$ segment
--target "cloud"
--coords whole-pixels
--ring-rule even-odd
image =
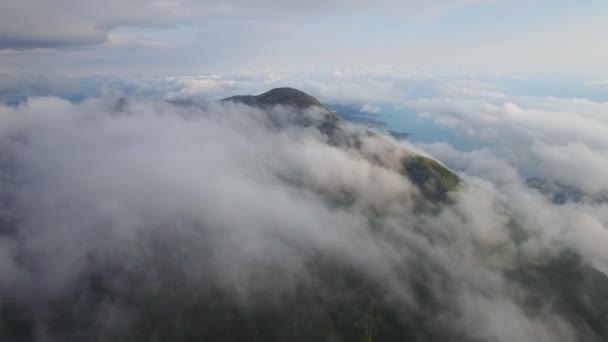
[[[104,43],[108,38],[108,31],[121,26],[160,25],[166,25],[172,23],[164,13],[165,8],[147,0],[125,1],[107,1],[103,5],[90,1],[72,1],[66,0],[49,3],[45,1],[30,0],[15,2],[1,2],[0,7],[0,49],[24,49]]]
[[[457,0],[438,0],[422,3],[414,1],[384,1],[373,6],[367,1],[349,1],[335,0],[327,2],[314,1],[305,4],[295,1],[279,1],[269,0],[257,2],[253,5],[249,2],[236,0],[219,3],[208,1],[171,0],[162,1],[150,0],[121,1],[117,0],[106,1],[103,5],[91,0],[82,1],[62,0],[51,3],[41,0],[26,0],[17,2],[3,1],[0,5],[0,49],[25,49],[74,46],[96,44],[108,41],[110,32],[116,28],[127,27],[163,27],[181,24],[198,24],[219,19],[243,18],[253,20],[262,16],[272,18],[274,22],[278,22],[281,16],[308,16],[331,12],[349,12],[363,10],[397,11],[405,15],[418,14],[436,14],[451,8],[464,6],[483,1]]]
[[[601,190],[608,188],[608,183],[604,180],[603,171],[608,169],[608,155],[605,150],[596,150],[583,143],[571,143],[556,145],[551,145],[540,142],[536,142],[530,147],[531,153],[538,163],[533,169],[540,173],[558,181],[568,184],[574,184],[591,193],[595,193]]]
[[[603,241],[608,237],[607,222],[605,213],[606,205],[592,206],[571,205],[565,206],[546,206],[547,199],[528,189],[518,169],[509,163],[508,158],[499,157],[487,149],[465,152],[459,151],[445,143],[420,144],[420,146],[438,158],[467,174],[490,182],[492,188],[495,187],[500,197],[519,222],[533,230],[539,239],[527,242],[526,253],[535,253],[550,250],[550,244],[569,246],[577,250],[592,264],[606,272],[607,257],[593,241]]]
[[[509,96],[499,97],[482,94],[468,99],[459,97],[440,97],[420,99],[411,101],[411,106],[423,117],[442,125],[451,127],[460,131],[470,139],[480,141],[496,150],[500,150],[513,163],[523,170],[578,186],[592,193],[608,188],[608,184],[602,175],[607,168],[608,142],[605,138],[608,133],[608,122],[605,115],[608,111],[607,103],[574,98],[568,99],[561,98],[521,97]]]
[[[598,81],[589,82],[586,84],[593,87],[597,87],[602,88],[608,87],[608,80],[602,80]]]
[[[608,110],[606,103],[580,98],[569,98],[514,96],[501,91],[501,83],[490,76],[461,74],[453,76],[392,68],[379,69],[344,69],[338,75],[321,72],[296,73],[264,71],[205,74],[197,76],[143,77],[108,77],[64,79],[56,75],[6,73],[0,95],[12,103],[32,95],[58,95],[71,100],[107,92],[132,96],[151,96],[172,100],[187,100],[201,103],[239,94],[258,94],[269,88],[296,84],[303,90],[316,94],[327,103],[358,104],[362,108],[371,103],[388,104],[397,111],[396,118],[404,111],[416,111],[421,122],[431,122],[451,128],[469,140],[488,147],[504,156],[524,174],[538,175],[579,186],[589,192],[595,192],[607,187],[603,175],[608,146],[605,138],[608,125],[605,114]],[[597,167],[583,167],[583,171],[577,170],[584,165],[593,165]],[[579,177],[578,172],[584,172],[587,177]]]
[[[382,110],[380,106],[374,105],[366,104],[361,107],[360,112],[362,112],[370,114],[377,114],[381,113]]]
[[[567,98],[520,96],[510,95],[501,90],[501,82],[485,76],[463,74],[455,76],[433,75],[426,72],[391,68],[387,69],[344,69],[338,75],[319,72],[297,73],[265,71],[205,74],[197,76],[143,77],[91,77],[66,79],[53,74],[47,75],[27,73],[5,73],[0,86],[0,98],[9,103],[17,103],[32,95],[56,95],[73,101],[105,93],[201,103],[241,94],[258,94],[269,88],[296,84],[303,90],[316,94],[326,103],[353,104],[375,112],[381,104],[394,108],[396,119],[405,111],[415,111],[420,121],[448,127],[479,146],[486,146],[494,153],[507,159],[521,174],[540,176],[577,186],[592,194],[608,187],[604,174],[607,169],[608,143],[605,138],[608,134],[607,104],[580,98]],[[415,140],[417,131],[412,131]]]
[[[535,291],[511,276],[511,270],[534,270],[569,249],[582,256],[585,264],[600,268],[608,262],[605,207],[579,206],[557,207],[526,187],[509,162],[485,150],[466,154],[443,144],[422,147],[459,168],[466,183],[443,204],[428,202],[401,171],[401,159],[418,151],[417,147],[350,124],[341,124],[333,140],[313,126],[295,125],[303,115],[315,122],[320,119],[318,111],[276,107],[267,112],[236,104],[209,103],[204,106],[176,106],[160,100],[129,98],[118,108],[115,97],[108,96],[75,103],[52,97],[32,98],[18,106],[0,107],[0,157],[3,161],[0,176],[1,219],[0,250],[5,261],[0,269],[0,306],[31,324],[42,340],[61,340],[72,335],[76,322],[96,322],[83,327],[79,336],[110,336],[133,339],[157,336],[168,339],[186,336],[226,337],[227,328],[239,323],[243,336],[250,336],[260,327],[274,334],[284,321],[307,317],[285,335],[307,339],[310,333],[361,335],[353,326],[370,311],[370,301],[379,320],[378,332],[391,331],[438,341],[454,335],[464,340],[522,341],[532,340],[575,341],[587,330],[560,307],[544,311],[528,306],[522,297]],[[66,312],[66,326],[55,326],[56,312]],[[521,241],[514,237],[514,223],[529,236]],[[550,307],[552,299],[543,297],[541,303]],[[217,330],[205,322],[217,322]],[[344,323],[331,317],[345,317]]]

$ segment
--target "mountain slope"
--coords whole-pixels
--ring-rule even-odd
[[[535,189],[548,198],[555,204],[578,203],[582,203],[601,204],[608,203],[608,191],[602,191],[592,194],[585,193],[584,191],[574,186],[542,178],[535,177],[527,180],[526,183],[529,187]]]
[[[276,88],[259,95],[240,95],[227,98],[220,101],[239,103],[264,109],[269,109],[275,106],[291,106],[300,110],[319,109],[324,117],[321,121],[314,123],[303,113],[299,113],[300,117],[297,122],[306,126],[314,125],[323,133],[327,135],[330,143],[337,145],[345,144],[352,148],[357,148],[358,137],[352,137],[337,129],[341,119],[326,106],[314,97],[294,88]],[[408,155],[402,159],[400,173],[409,178],[412,183],[418,187],[426,198],[436,201],[446,200],[448,192],[455,190],[460,183],[460,179],[457,175],[435,160],[419,155]]]

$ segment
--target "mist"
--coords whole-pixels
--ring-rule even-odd
[[[585,306],[576,313],[562,303],[550,269],[555,263],[572,268],[572,274],[585,272],[581,295],[600,299],[591,284],[607,283],[607,204],[573,203],[559,206],[529,187],[508,161],[484,152],[461,153],[446,145],[419,146],[397,141],[380,131],[340,121],[331,134],[317,126],[324,116],[317,110],[279,106],[265,110],[235,103],[211,102],[203,106],[174,105],[160,100],[104,96],[76,104],[54,97],[31,98],[16,107],[0,106],[0,197],[2,204],[0,234],[0,299],[1,317],[0,334],[5,340],[26,341],[131,340],[187,341],[197,339],[234,340],[357,340],[365,338],[483,341],[554,341],[601,340],[606,332]],[[418,154],[439,157],[457,168],[461,183],[445,200],[433,201],[403,173],[402,159]]]

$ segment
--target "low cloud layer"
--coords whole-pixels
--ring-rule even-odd
[[[415,100],[410,103],[421,116],[460,131],[469,138],[493,147],[517,166],[536,174],[580,187],[591,193],[608,189],[608,182],[604,175],[608,167],[608,142],[605,137],[608,133],[608,122],[605,117],[608,112],[608,103],[575,98],[567,99],[510,97],[506,95],[500,98],[481,96],[469,99],[453,98],[435,98]]]
[[[608,107],[601,92],[594,92],[583,81],[558,86],[566,88],[580,89],[562,97],[512,95],[508,90],[518,85],[527,89],[529,83],[537,83],[543,80],[522,80],[523,76],[515,74],[484,74],[468,73],[446,74],[395,68],[338,70],[332,73],[322,72],[294,73],[275,71],[263,71],[192,76],[144,77],[86,77],[67,79],[58,75],[6,72],[0,74],[0,102],[12,104],[18,103],[30,96],[59,96],[73,102],[105,94],[157,98],[171,101],[203,104],[207,102],[238,94],[258,94],[270,88],[296,84],[305,91],[315,94],[325,103],[353,105],[363,114],[370,114],[374,120],[395,122],[393,130],[412,133],[414,142],[422,133],[416,123],[425,123],[425,129],[448,131],[470,145],[469,149],[488,147],[498,158],[506,158],[524,177],[539,176],[575,186],[592,193],[608,189],[608,184],[604,175],[608,167],[608,144],[605,138],[608,134]],[[433,139],[440,142],[448,137],[438,132]],[[414,113],[409,122],[398,117]],[[581,96],[589,93],[594,100]],[[553,81],[546,81],[549,86]]]
[[[0,157],[3,161],[0,176],[1,221],[0,252],[4,261],[0,270],[1,335],[25,340],[62,341],[77,338],[109,340],[171,340],[256,338],[266,340],[360,339],[372,333],[375,339],[416,338],[439,341],[454,338],[465,341],[552,341],[601,340],[603,316],[586,316],[588,306],[572,313],[550,271],[553,264],[564,260],[564,282],[581,285],[571,273],[582,272],[589,283],[605,282],[608,257],[604,247],[608,241],[606,206],[586,204],[555,205],[534,190],[528,189],[515,167],[488,151],[460,152],[445,144],[421,146],[459,170],[464,183],[443,202],[429,201],[402,171],[402,159],[423,152],[416,146],[342,122],[332,136],[314,126],[322,117],[318,111],[278,107],[266,111],[237,104],[208,103],[204,106],[180,106],[157,100],[105,96],[74,104],[54,97],[32,98],[18,106],[0,107]],[[586,287],[578,288],[587,296],[596,296]],[[312,126],[301,126],[303,116]]]

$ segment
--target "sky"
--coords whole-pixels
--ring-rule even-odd
[[[608,4],[600,0],[581,1],[515,0],[352,1],[336,0],[307,2],[266,0],[252,2],[235,0],[222,2],[178,0],[93,1],[58,0],[54,1],[32,0],[17,1],[1,0],[0,5],[0,64],[3,69],[26,71],[53,71],[70,74],[110,73],[182,74],[269,69],[296,71],[352,67],[386,66],[426,68],[433,70],[568,74],[608,78],[606,43]]]

